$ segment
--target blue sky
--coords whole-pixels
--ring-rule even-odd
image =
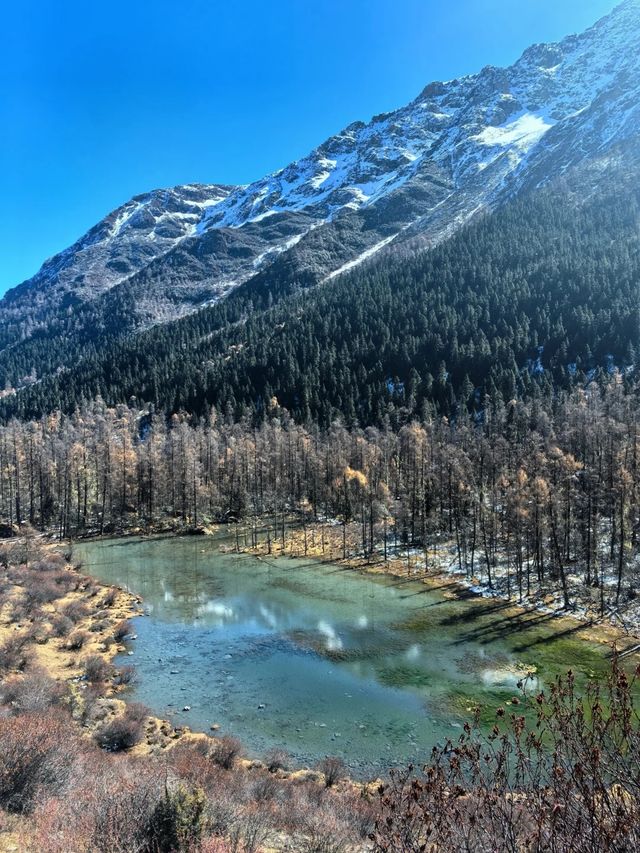
[[[530,43],[553,40],[585,28],[616,5],[614,0],[428,0],[153,0],[8,0],[3,6],[0,58],[0,293],[36,272],[44,259],[63,249],[114,208],[136,194],[157,187],[193,182],[245,183],[287,164],[354,120],[364,119],[408,102],[431,80],[448,79],[479,70],[484,64],[509,65]]]

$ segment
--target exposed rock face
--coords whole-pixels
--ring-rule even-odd
[[[434,244],[474,217],[526,188],[552,180],[574,165],[601,157],[614,145],[637,138],[640,130],[640,0],[627,0],[588,31],[553,45],[534,45],[510,68],[487,67],[475,75],[444,83],[430,83],[410,105],[366,123],[355,122],[302,159],[244,188],[197,184],[156,191],[135,198],[105,218],[74,245],[45,263],[37,275],[8,293],[0,303],[0,350],[18,345],[40,331],[61,330],[79,307],[91,301],[107,317],[110,306],[124,294],[131,307],[129,331],[169,320],[223,297],[227,292],[255,276],[284,275],[317,284],[380,253]],[[19,384],[19,377],[0,377]]]

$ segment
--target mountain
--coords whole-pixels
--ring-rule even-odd
[[[550,401],[566,390],[612,376],[625,385],[636,378],[640,348],[640,145],[628,141],[609,150],[599,158],[571,168],[546,186],[524,191],[487,215],[473,220],[431,250],[380,257],[375,264],[361,265],[319,287],[291,290],[271,277],[239,287],[225,299],[199,311],[139,333],[84,345],[71,354],[73,365],[0,400],[0,417],[32,418],[56,409],[70,412],[99,395],[110,405],[136,398],[162,411],[206,414],[212,405],[228,419],[263,418],[278,401],[296,420],[328,426],[338,417],[361,425],[400,424],[429,412],[457,418],[465,409],[477,415],[515,399],[546,396]]]
[[[0,303],[0,384],[10,389],[40,381],[74,365],[112,342],[203,309],[221,300],[229,305],[216,314],[215,329],[300,289],[342,278],[357,267],[434,249],[470,223],[524,195],[568,178],[577,200],[595,191],[614,152],[627,151],[631,160],[640,129],[640,0],[627,0],[589,30],[554,45],[534,45],[510,68],[486,67],[478,74],[443,83],[430,83],[410,105],[366,123],[356,122],[318,147],[310,155],[251,185],[240,187],[195,184],[141,195],[116,210],[68,249],[46,262],[36,276],[9,292]],[[581,165],[598,163],[600,170],[580,171]],[[616,177],[625,165],[617,159]]]

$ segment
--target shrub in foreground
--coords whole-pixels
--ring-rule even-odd
[[[147,715],[147,710],[135,703],[126,707],[125,712],[106,723],[98,729],[94,736],[96,741],[101,748],[111,752],[121,752],[132,748],[141,741],[144,729],[144,722]]]
[[[577,695],[573,673],[557,680],[547,692],[513,698],[510,710],[499,709],[491,737],[482,738],[476,725],[467,724],[459,740],[434,750],[430,764],[421,771],[393,772],[390,783],[379,788],[381,813],[372,836],[376,853],[422,853],[427,850],[553,851],[557,853],[615,853],[640,849],[640,721],[634,702],[640,670],[630,679],[616,661],[605,683],[591,682],[584,697]],[[527,723],[526,709],[535,715],[535,724]]]
[[[343,760],[338,757],[327,757],[318,763],[318,770],[324,775],[325,785],[328,789],[332,787],[346,775],[346,767]]]
[[[12,714],[42,713],[53,707],[61,706],[67,697],[67,691],[65,687],[48,676],[43,670],[31,669],[27,674],[6,679],[0,688],[0,701],[3,705],[10,706]]]
[[[234,766],[237,759],[241,754],[242,750],[241,742],[236,738],[229,736],[225,736],[219,740],[211,750],[211,759],[219,766],[226,770],[231,770]]]
[[[28,714],[0,719],[0,806],[8,811],[22,813],[31,811],[37,799],[48,793],[60,793],[69,781],[71,769],[76,762],[80,747],[74,731],[66,718],[49,712],[45,714]]]

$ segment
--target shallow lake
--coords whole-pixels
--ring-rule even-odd
[[[539,686],[569,667],[582,674],[594,674],[606,667],[604,650],[580,640],[546,614],[516,614],[502,602],[481,599],[453,600],[415,580],[362,575],[338,566],[285,558],[268,562],[220,551],[222,541],[214,536],[108,540],[79,544],[75,548],[86,572],[107,583],[122,586],[143,597],[145,615],[134,619],[136,639],[127,644],[133,655],[117,661],[136,665],[138,679],[130,697],[146,704],[157,714],[202,732],[219,723],[221,732],[239,737],[251,756],[260,756],[273,747],[283,747],[299,764],[312,765],[326,755],[342,756],[354,775],[374,777],[394,765],[426,761],[433,746],[455,736],[474,706],[482,705],[487,722],[494,719],[495,708],[515,695],[523,666],[535,666]]]

